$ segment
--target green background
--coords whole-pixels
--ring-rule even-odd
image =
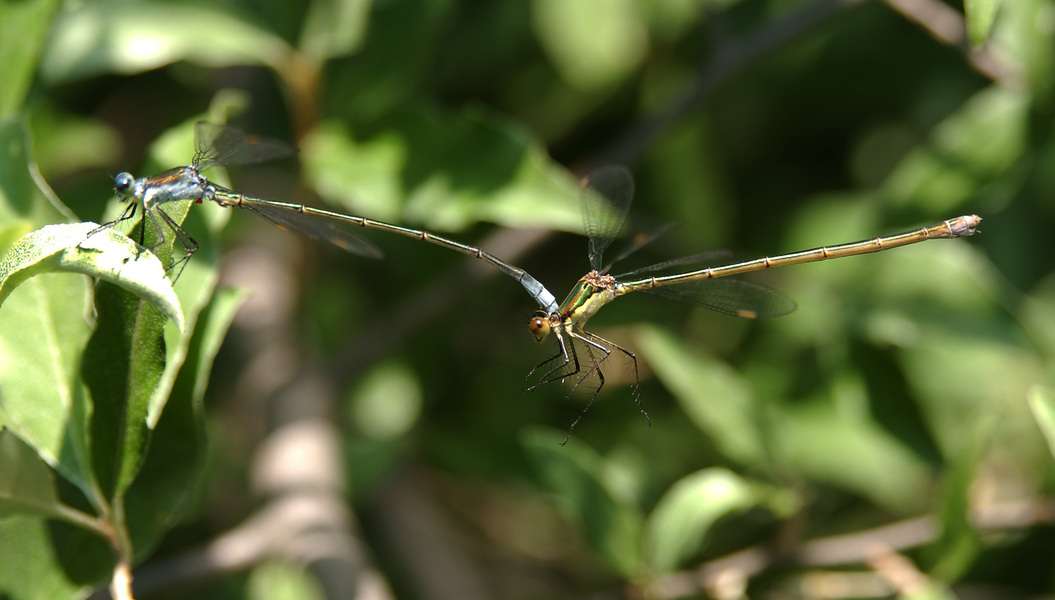
[[[143,300],[47,258],[0,289],[0,577],[0,597],[80,597],[109,581],[114,557],[135,556],[137,597],[347,597],[372,585],[404,598],[675,597],[814,597],[927,596],[1049,594],[1054,541],[1049,528],[1051,397],[1055,327],[1053,204],[1053,1],[967,2],[968,23],[959,4],[907,3],[939,12],[909,15],[884,2],[716,0],[173,2],[0,2],[2,248],[46,224],[112,220],[121,210],[111,192],[115,173],[151,174],[189,162],[194,121],[224,122],[298,146],[296,159],[231,169],[216,178],[239,191],[424,229],[477,246],[528,270],[560,298],[589,267],[578,207],[578,179],[602,164],[626,163],[638,183],[629,229],[642,232],[674,220],[680,227],[628,260],[625,269],[724,247],[746,258],[868,238],[975,212],[984,219],[977,236],[758,274],[799,306],[781,319],[745,321],[642,294],[619,299],[590,322],[590,330],[637,353],[649,428],[634,405],[629,372],[612,359],[604,389],[565,447],[558,446],[589,396],[554,384],[525,394],[525,375],[554,350],[534,343],[526,323],[536,306],[513,280],[472,258],[405,238],[363,231],[386,255],[376,262],[282,231],[243,210],[191,205],[184,226],[202,246],[174,287],[187,322],[183,332]],[[114,555],[91,531],[103,521],[126,531]],[[320,509],[304,522],[279,510],[295,499]],[[862,536],[824,553],[816,541],[842,534]],[[231,538],[246,542],[252,552],[232,553]]]

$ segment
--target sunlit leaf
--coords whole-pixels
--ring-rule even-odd
[[[724,469],[715,468],[701,471],[682,478],[668,489],[648,518],[645,531],[645,549],[648,560],[655,573],[665,573],[681,565],[699,551],[702,543],[708,532],[718,519],[731,513],[748,509],[756,503],[757,499],[751,485],[739,476]]]
[[[25,282],[16,293],[7,298],[0,312],[0,381],[3,424],[13,429],[47,461],[84,491],[90,490],[92,478],[87,451],[85,395],[79,379],[78,367],[81,353],[90,333],[90,325],[87,317],[90,305],[90,296],[87,279],[63,275],[44,275]]]
[[[420,106],[404,112],[389,133],[361,141],[335,121],[317,128],[304,142],[302,156],[309,181],[323,198],[353,214],[440,231],[457,231],[479,222],[489,222],[509,227],[536,227],[580,231],[579,186],[565,171],[545,157],[538,142],[513,125],[476,112],[448,116]]]
[[[212,67],[264,64],[276,69],[282,67],[292,51],[286,42],[251,19],[220,4],[196,3],[130,2],[121,0],[107,0],[76,5],[64,12],[54,25],[51,38],[42,60],[41,71],[43,77],[53,83],[112,73],[131,74],[153,69],[176,61],[185,60]]]
[[[19,239],[24,239],[33,227],[68,219],[71,215],[40,177],[30,155],[29,136],[19,119],[6,119],[0,125],[0,146],[6,153],[5,159],[0,161],[0,238],[3,242],[3,257],[0,261],[5,272],[0,284],[5,298],[0,317],[0,424],[10,427],[40,455],[42,459],[87,494],[93,487],[87,439],[87,401],[77,371],[80,354],[90,333],[90,293],[88,278],[46,274],[25,282],[18,293],[9,296],[17,283],[32,273],[43,271],[35,263],[53,261],[52,253],[69,244],[72,240],[57,241],[52,250],[41,251],[32,244],[15,249]]]
[[[1029,100],[1022,92],[1002,87],[992,87],[981,91],[936,127],[929,138],[900,162],[884,183],[884,191],[899,203],[917,205],[933,212],[954,211],[974,196],[979,188],[1003,173],[1018,161],[1027,147],[1029,126]]]
[[[0,259],[0,305],[11,292],[27,278],[44,273],[60,272],[79,273],[111,282],[151,301],[182,329],[183,317],[178,300],[159,260],[151,253],[139,247],[127,237],[109,229],[98,231],[99,226],[92,222],[64,225],[50,225],[29,234]]]
[[[964,6],[968,35],[972,45],[977,47],[985,43],[991,30],[998,9],[1000,4],[1000,0],[964,0]]]
[[[607,87],[616,83],[636,68],[644,58],[649,43],[648,32],[639,14],[637,4],[628,0],[581,0],[573,2],[558,0],[533,0],[533,24],[536,36],[565,81],[571,86],[583,90],[588,90]]]
[[[1051,452],[1055,457],[1055,393],[1050,388],[1042,386],[1036,386],[1030,389],[1028,396],[1029,405],[1035,419],[1046,441]]]
[[[250,597],[256,600],[323,600],[326,596],[316,578],[311,577],[307,570],[288,564],[275,561],[269,561],[255,567],[249,575],[248,588]]]

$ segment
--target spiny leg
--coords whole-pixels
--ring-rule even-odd
[[[546,371],[535,384],[528,387],[525,391],[532,391],[543,385],[557,381],[561,381],[580,372],[580,365],[578,357],[573,344],[558,332],[555,332],[558,343],[559,349],[557,354],[538,365],[530,371],[527,377],[531,377],[537,370],[554,361],[560,361],[560,363]],[[565,372],[570,365],[570,370]]]
[[[576,391],[581,384],[592,374],[597,373],[600,383],[594,394],[595,397],[604,383],[604,379],[601,369],[601,365],[611,354],[610,350],[603,344],[608,342],[602,338],[590,339],[578,333],[571,333],[570,336],[573,340],[578,339],[583,345],[589,359],[589,368],[582,372],[577,376],[574,384],[569,392],[569,396]],[[595,357],[594,350],[599,350],[603,355],[599,358]],[[586,333],[586,336],[591,336],[591,334]]]
[[[593,342],[593,346],[605,349],[607,354],[612,349],[617,349],[630,359],[630,363],[632,367],[634,383],[632,393],[639,411],[644,417],[648,426],[651,426],[651,421],[647,413],[644,409],[641,400],[640,382],[637,359],[635,354],[623,347],[597,335],[583,330],[577,337],[585,342],[589,337]],[[605,359],[609,356],[606,354]],[[597,368],[601,365],[598,363]]]
[[[598,384],[591,395],[585,406],[570,424],[566,437],[561,443],[562,448],[569,441],[575,427],[593,404],[604,385],[605,381],[603,373],[600,368],[601,363],[610,356],[610,351],[604,346],[571,331],[570,337],[581,340],[592,365],[588,370],[578,378],[568,395],[574,392],[585,379],[589,377],[592,373],[596,373],[598,380]],[[604,355],[598,359],[594,354],[594,349],[602,351]]]
[[[538,364],[530,370],[524,379],[528,380],[538,371],[553,362],[563,358],[564,360],[554,368],[545,370],[547,375],[555,370],[562,369],[565,365],[569,363],[571,359],[566,357],[559,348],[557,353]],[[523,389],[526,391],[533,391],[545,383],[544,378],[540,378],[540,380]]]
[[[180,268],[172,282],[174,283],[178,280],[192,255],[198,250],[199,244],[177,223],[166,213],[159,208],[155,211],[151,211],[150,215],[159,236],[159,241],[152,246],[151,250],[161,245],[165,240],[164,235],[153,216],[153,212],[158,212],[166,224],[184,248],[186,253],[183,257],[173,263],[169,270],[174,270],[178,265]]]
[[[86,238],[90,237],[103,230],[111,228],[118,224],[130,219],[134,218],[138,206],[138,202],[132,200],[119,217],[106,223],[100,225],[87,234]]]
[[[110,229],[123,222],[134,218],[137,211],[138,202],[132,199],[119,217],[113,220],[99,226],[87,234],[86,239],[94,235],[103,230]],[[143,249],[152,250],[153,248],[146,249],[144,240],[145,226],[144,219],[140,224],[137,243],[141,250],[137,251],[137,259],[138,257],[138,252]],[[154,222],[155,229],[159,226]]]

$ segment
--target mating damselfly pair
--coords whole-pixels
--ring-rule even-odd
[[[700,261],[700,255],[672,260],[619,275],[608,274],[614,264],[656,238],[662,231],[639,238],[609,264],[601,256],[622,231],[634,194],[633,178],[624,167],[605,167],[589,175],[583,182],[582,213],[591,271],[582,277],[560,305],[553,294],[529,273],[480,249],[425,231],[301,205],[246,196],[208,180],[202,173],[213,167],[249,164],[292,154],[292,148],[280,142],[246,135],[235,128],[199,122],[196,127],[196,150],[190,165],[137,179],[125,171],[113,179],[117,196],[130,204],[120,216],[100,229],[132,219],[141,203],[144,223],[140,230],[140,244],[148,220],[156,231],[160,246],[169,231],[183,246],[186,254],[172,265],[177,275],[199,245],[159,206],[176,201],[212,201],[222,206],[235,206],[253,212],[283,228],[331,243],[350,252],[369,257],[380,258],[380,250],[352,230],[356,227],[390,232],[444,247],[488,262],[518,281],[540,308],[529,319],[530,330],[540,342],[552,334],[557,343],[557,353],[530,371],[528,378],[537,375],[528,392],[551,382],[570,381],[573,390],[594,377],[597,382],[585,406],[569,427],[569,435],[603,388],[605,362],[615,352],[629,359],[633,372],[632,394],[639,411],[649,420],[642,405],[636,355],[631,351],[584,329],[586,322],[605,305],[628,292],[644,291],[743,318],[774,317],[794,311],[795,304],[777,291],[757,283],[724,277],[777,267],[876,252],[932,239],[965,237],[974,234],[982,218],[968,214],[898,234],[665,275],[657,273]]]

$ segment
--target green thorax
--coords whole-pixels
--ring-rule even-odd
[[[560,306],[559,310],[562,320],[569,321],[581,326],[598,311],[601,307],[615,299],[619,294],[617,290],[618,285],[614,277],[600,274],[595,271],[591,271],[578,282]]]

